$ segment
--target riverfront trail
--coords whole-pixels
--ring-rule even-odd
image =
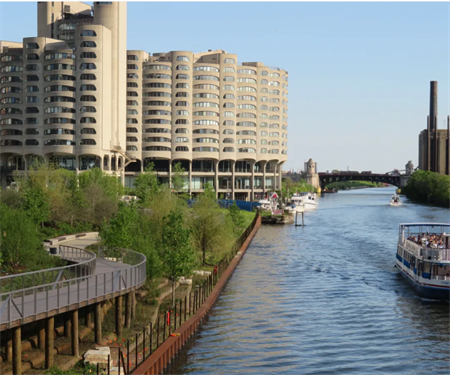
[[[419,298],[394,267],[399,223],[416,222],[450,222],[450,210],[413,204],[405,199],[402,207],[389,207],[389,200],[395,189],[378,188],[339,192],[321,197],[318,211],[305,214],[306,228],[290,225],[273,227],[262,226],[192,344],[183,351],[166,373],[171,374],[438,374],[450,374],[450,316],[449,305]]]

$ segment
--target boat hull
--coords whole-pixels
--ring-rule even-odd
[[[413,288],[418,295],[424,298],[431,299],[450,301],[450,286],[444,286],[432,285],[420,284],[415,280],[403,269],[403,266],[397,259],[396,266],[397,269],[400,273],[408,282]]]
[[[401,203],[395,203],[391,202],[390,205],[393,206],[400,206],[403,204]]]

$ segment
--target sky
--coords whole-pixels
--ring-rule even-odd
[[[438,81],[439,103],[439,128],[446,128],[446,119],[449,114],[450,26],[450,2],[428,3],[367,3],[341,3],[203,2],[129,2],[127,11],[128,23],[127,48],[146,51],[152,53],[176,50],[203,51],[221,49],[238,55],[239,62],[257,61],[288,70],[289,77],[288,162],[284,165],[285,170],[303,168],[303,163],[310,158],[317,162],[319,171],[335,169],[369,171],[384,173],[396,169],[402,170],[409,160],[418,166],[418,134],[426,128],[429,111],[430,81]],[[23,37],[37,36],[37,3],[0,2],[0,40],[21,41]]]

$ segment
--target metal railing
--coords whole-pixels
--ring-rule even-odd
[[[0,278],[1,285],[0,302],[0,324],[5,324],[9,327],[12,322],[19,320],[24,323],[26,318],[35,317],[39,314],[63,308],[76,309],[81,302],[91,303],[117,292],[121,293],[131,288],[137,288],[143,285],[146,279],[146,257],[142,254],[128,249],[100,249],[98,258],[94,252],[67,246],[60,246],[63,259],[79,263],[73,265]],[[98,259],[102,259],[100,270],[99,268]],[[9,289],[6,285],[13,285]]]

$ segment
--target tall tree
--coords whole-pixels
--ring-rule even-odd
[[[136,195],[139,199],[139,204],[143,207],[148,208],[152,200],[158,193],[160,189],[160,185],[156,174],[153,170],[154,164],[150,163],[145,170],[145,172],[140,174],[135,180],[134,184],[135,186],[135,191]]]
[[[172,170],[172,174],[171,178],[172,188],[178,193],[182,192],[184,190],[186,183],[185,172],[180,162],[179,162],[174,165],[174,166]]]
[[[183,227],[183,216],[181,212],[171,211],[164,221],[161,243],[161,259],[163,263],[163,274],[172,281],[172,306],[175,306],[175,287],[176,281],[179,277],[191,274],[195,265],[195,257],[194,252],[190,245],[190,230]]]

